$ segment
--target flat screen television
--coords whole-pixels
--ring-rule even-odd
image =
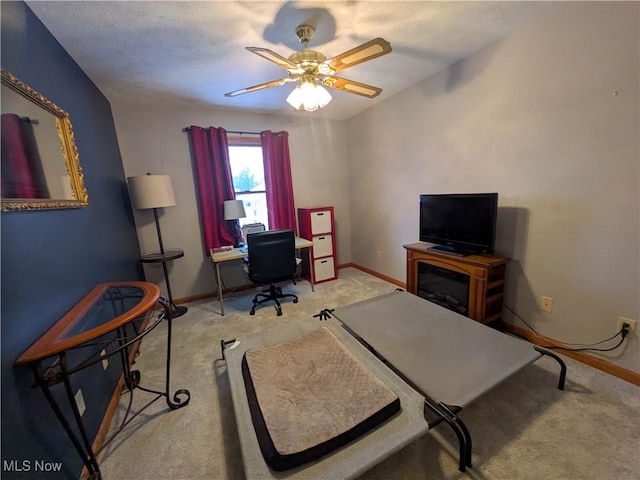
[[[420,194],[420,213],[419,236],[420,241],[437,244],[430,249],[451,254],[463,256],[480,253],[493,253],[494,249],[498,198],[498,193],[461,193],[457,194]]]

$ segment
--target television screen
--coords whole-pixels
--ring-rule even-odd
[[[466,193],[462,194],[426,194],[420,195],[420,227],[419,240],[436,244],[432,249],[458,255],[467,255],[477,253],[493,253],[494,247],[498,197],[498,193]]]

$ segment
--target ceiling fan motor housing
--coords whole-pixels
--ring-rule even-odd
[[[325,61],[326,57],[320,52],[306,49],[302,51],[294,53],[287,59],[304,70],[304,74],[313,75],[318,73],[318,65]]]

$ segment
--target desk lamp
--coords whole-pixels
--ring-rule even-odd
[[[233,222],[233,234],[235,241],[234,247],[237,248],[244,246],[242,239],[242,234],[240,228],[238,219],[246,217],[243,201],[241,200],[226,200],[224,203],[224,219]]]
[[[159,222],[157,209],[176,205],[175,198],[170,177],[166,175],[153,175],[149,173],[142,176],[128,177],[128,181],[132,205],[137,209],[153,209],[159,245],[159,254],[151,254],[143,255],[142,261],[147,263],[156,262],[161,262],[168,294],[169,305],[171,318],[176,318],[186,313],[188,307],[180,306],[176,306],[173,301],[166,262],[183,256],[185,254],[180,250],[165,251],[163,244]]]

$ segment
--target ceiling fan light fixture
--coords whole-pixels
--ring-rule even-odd
[[[332,97],[328,91],[323,87],[314,83],[313,81],[302,81],[301,85],[297,86],[290,94],[286,100],[291,106],[297,110],[303,110],[311,112],[324,107],[332,100]]]
[[[290,82],[299,82],[298,86],[290,93],[286,100],[294,109],[312,112],[324,107],[332,101],[332,96],[324,87],[369,98],[373,98],[381,94],[383,89],[340,77],[334,77],[335,73],[392,52],[390,43],[381,38],[376,38],[328,59],[323,53],[307,48],[314,33],[314,27],[304,24],[297,26],[296,35],[304,46],[303,50],[295,52],[286,58],[268,49],[259,47],[244,47],[249,51],[285,69],[288,73],[288,77],[263,83],[226,93],[225,96],[230,97],[263,90],[271,87],[280,86]]]

